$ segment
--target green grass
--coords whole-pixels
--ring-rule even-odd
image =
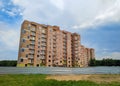
[[[45,79],[47,75],[35,74],[30,74],[26,75],[20,74],[17,74],[13,75],[0,75],[0,86],[120,86],[120,82],[112,82],[108,83],[104,82],[100,83],[99,84],[91,81],[63,81],[51,80],[47,80]]]

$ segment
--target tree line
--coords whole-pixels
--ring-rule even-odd
[[[98,60],[92,59],[91,58],[89,65],[90,66],[120,66],[120,60],[107,59]]]
[[[91,59],[89,65],[90,66],[120,66],[120,60],[106,59],[99,60]],[[10,67],[15,67],[17,65],[17,61],[15,60],[2,60],[4,61],[0,61],[0,66],[8,67],[12,66]]]
[[[2,60],[4,61],[0,61],[0,66],[8,67],[12,66],[10,67],[15,67],[17,65],[17,61],[15,60]]]

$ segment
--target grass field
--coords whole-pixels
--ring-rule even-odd
[[[118,75],[119,74],[115,75],[111,74],[105,75],[48,75],[32,74],[28,74],[24,75],[20,74],[15,74],[13,75],[0,75],[0,86],[120,86],[120,74]]]

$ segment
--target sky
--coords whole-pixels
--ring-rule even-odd
[[[95,55],[96,59],[110,58],[115,59],[120,59],[120,8],[120,0],[0,0],[0,60],[17,60],[18,56],[20,33],[21,23],[25,20],[33,21],[38,23],[43,24],[55,25],[60,26],[61,29],[64,30],[72,32],[76,32],[80,34],[81,36],[81,44],[85,46],[85,47],[94,48],[95,50]]]

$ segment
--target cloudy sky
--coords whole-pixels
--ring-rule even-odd
[[[96,58],[98,59],[107,58],[120,59],[120,8],[120,0],[0,0],[0,60],[12,60],[17,59],[19,43],[20,28],[21,24],[24,20],[28,20],[44,24],[57,25],[61,27],[61,29],[63,29],[72,32],[76,32],[80,34],[81,36],[81,44],[85,45],[86,47],[90,47],[95,48]]]

